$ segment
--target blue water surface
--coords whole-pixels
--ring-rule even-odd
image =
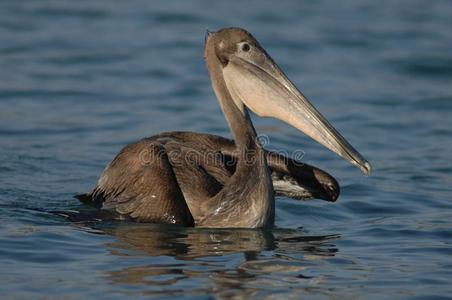
[[[445,299],[452,296],[452,3],[448,1],[194,1],[89,1],[51,0],[29,1],[1,0],[0,5],[0,290],[2,299],[86,299],[160,298],[205,299]],[[127,143],[162,131],[189,130],[229,136],[229,130],[211,88],[203,59],[203,42],[206,29],[214,30],[228,26],[241,26],[251,31],[293,81],[344,135],[374,166],[372,177],[365,177],[357,169],[282,122],[253,116],[257,131],[270,137],[269,149],[304,150],[304,161],[329,171],[342,185],[342,194],[336,203],[317,201],[302,202],[283,198],[277,199],[276,229],[270,230],[204,230],[145,224],[98,222],[71,222],[50,211],[84,209],[72,195],[91,189],[105,165]]]

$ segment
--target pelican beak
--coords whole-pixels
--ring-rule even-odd
[[[233,99],[238,99],[259,116],[266,117],[273,117],[281,120],[296,128],[359,168],[368,176],[371,172],[371,165],[362,155],[349,144],[346,140],[326,119],[295,86],[280,69],[267,53],[258,45],[254,45],[247,53],[238,52],[230,55],[228,63],[223,69],[224,80]]]

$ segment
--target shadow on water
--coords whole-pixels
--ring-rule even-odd
[[[75,226],[92,233],[112,236],[115,240],[104,244],[105,248],[110,254],[122,258],[135,258],[137,262],[106,271],[106,277],[112,284],[145,287],[145,294],[186,295],[200,295],[207,292],[215,294],[221,298],[228,298],[234,295],[239,297],[254,295],[263,289],[258,287],[268,281],[268,276],[275,278],[279,273],[287,285],[287,280],[295,282],[319,279],[302,273],[310,262],[335,256],[338,249],[333,241],[341,237],[337,235],[314,236],[303,234],[302,230],[284,229],[207,229],[189,228],[167,225],[120,222],[75,222]],[[194,284],[189,287],[185,285],[192,280],[197,281],[207,281],[207,284]]]

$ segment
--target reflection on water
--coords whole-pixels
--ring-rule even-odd
[[[146,260],[141,264],[106,271],[106,276],[113,284],[146,286],[145,294],[182,295],[189,292],[191,296],[208,292],[213,293],[220,298],[228,299],[232,297],[245,299],[259,292],[259,285],[269,284],[276,288],[286,288],[288,283],[295,284],[308,280],[310,285],[323,279],[303,273],[310,261],[333,257],[338,250],[334,242],[340,235],[312,236],[306,235],[300,230],[281,229],[267,230],[239,230],[223,229],[217,230],[207,229],[184,228],[168,225],[126,223],[98,224],[77,224],[87,231],[114,236],[114,241],[103,244],[111,255],[133,258],[150,256],[163,258],[161,263],[150,263]],[[210,281],[208,283],[197,287],[193,286],[187,290],[186,283],[194,279]],[[279,278],[279,280],[270,280],[268,276]]]
[[[257,253],[264,251],[277,250],[284,253],[299,252],[313,256],[332,256],[337,250],[334,245],[327,243],[339,237],[338,235],[316,236],[303,236],[299,230],[229,229],[208,229],[184,228],[173,226],[154,224],[131,224],[127,223],[100,229],[103,233],[115,236],[118,241],[105,245],[113,250],[117,255],[121,255],[121,249],[125,251],[139,251],[148,255],[155,256],[167,255],[176,257],[180,259],[192,259],[210,256],[220,256],[226,254],[243,252],[252,257],[251,253]]]
[[[226,253],[241,252],[258,252],[266,249],[270,250],[274,248],[274,238],[271,232],[267,231],[251,230],[215,230],[167,228],[157,225],[146,226],[142,225],[133,225],[123,226],[104,230],[106,233],[114,235],[119,241],[108,245],[116,249],[133,250],[138,250],[152,256],[169,255],[182,259],[193,259],[199,257],[222,255]]]

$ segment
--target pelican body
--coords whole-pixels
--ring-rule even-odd
[[[260,228],[273,226],[275,214],[275,195],[283,195],[294,198],[318,198],[334,202],[339,194],[339,186],[334,178],[322,170],[266,150],[261,146],[250,118],[248,108],[258,115],[277,118],[293,126],[358,167],[366,174],[370,173],[370,165],[332,126],[291,82],[250,33],[240,28],[226,28],[206,35],[204,55],[214,91],[232,133],[234,140],[212,135],[189,132],[169,132],[153,136],[128,145],[108,164],[92,192],[78,197],[82,202],[93,204],[121,219],[128,219],[141,222],[163,223],[215,228]]]

